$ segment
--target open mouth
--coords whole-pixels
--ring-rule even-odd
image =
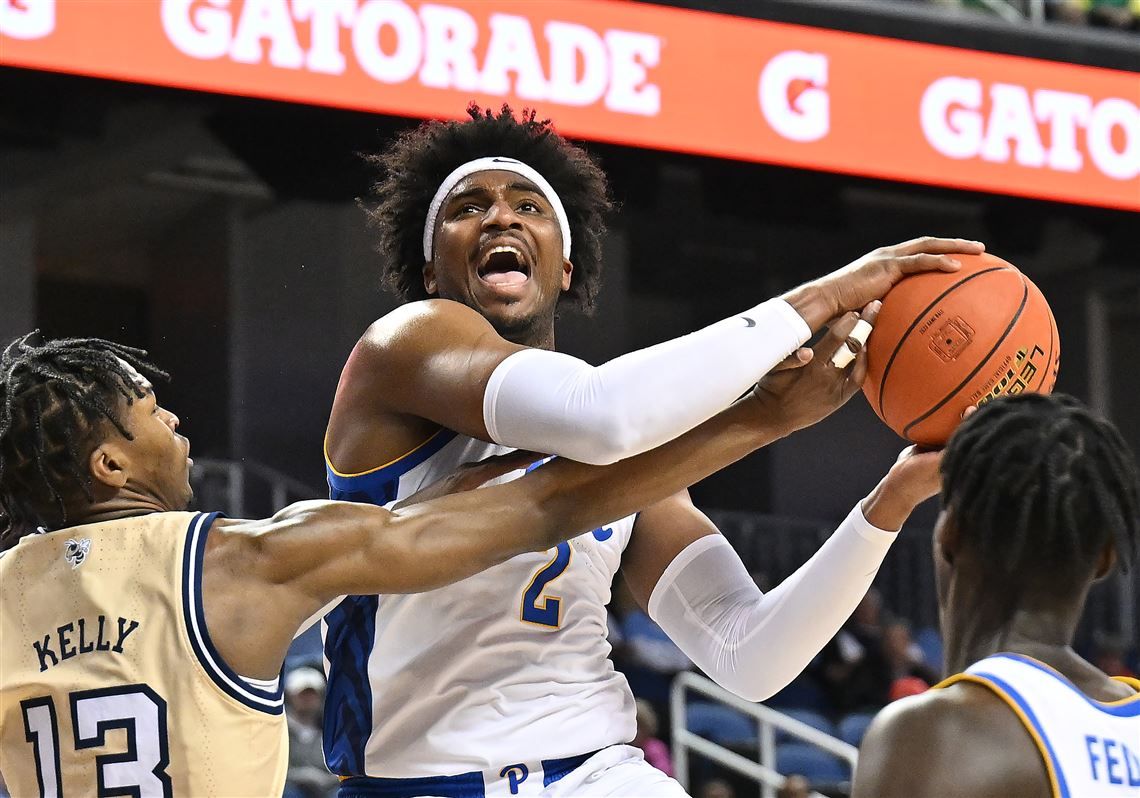
[[[480,279],[489,284],[499,286],[521,285],[529,279],[530,267],[520,246],[508,243],[493,246],[487,250],[480,261],[477,272]]]

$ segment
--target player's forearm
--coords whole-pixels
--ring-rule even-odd
[[[765,410],[757,400],[745,398],[697,428],[660,448],[609,466],[592,466],[560,458],[513,482],[435,499],[396,510],[382,528],[377,517],[360,510],[352,523],[360,525],[362,555],[328,571],[338,580],[336,593],[409,592],[428,590],[462,579],[526,551],[543,550],[662,499],[706,477],[789,432],[785,427],[765,419]],[[351,513],[353,504],[341,509]]]
[[[722,410],[800,346],[812,332],[802,318],[782,300],[773,300],[686,336],[619,357],[596,368],[568,356],[540,350],[528,350],[511,355],[496,367],[485,389],[483,413],[485,426],[492,440],[513,447],[553,453],[583,462],[603,465],[644,452],[681,435]]]
[[[717,683],[749,700],[763,700],[789,684],[836,633],[868,590],[896,534],[869,525],[856,508],[809,561],[767,595],[760,591],[731,547],[718,535],[705,536],[691,544],[666,569],[650,597],[649,613],[676,644]]]
[[[640,510],[696,483],[756,450],[787,435],[791,430],[766,418],[760,403],[748,396],[675,440],[649,451],[608,466],[592,466],[564,459],[559,459],[502,488],[538,493],[543,519],[552,535],[546,540],[550,546],[562,539]]]

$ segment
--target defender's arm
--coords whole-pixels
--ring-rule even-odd
[[[762,402],[748,398],[663,447],[601,469],[561,458],[513,482],[440,498],[392,511],[366,504],[317,501],[297,503],[262,521],[217,521],[207,541],[203,591],[207,623],[217,648],[233,669],[253,678],[270,678],[277,671],[297,627],[336,596],[425,591],[455,582],[525,551],[544,550],[564,540],[632,512],[701,479],[790,431],[781,421],[774,421]]]

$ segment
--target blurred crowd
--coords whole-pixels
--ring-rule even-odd
[[[1046,20],[1062,23],[1123,30],[1140,31],[1140,0],[1045,0],[1044,7]],[[991,14],[996,13],[996,7],[1000,5],[1007,6],[1027,18],[1032,16],[1033,0],[926,0],[936,5],[968,9]]]

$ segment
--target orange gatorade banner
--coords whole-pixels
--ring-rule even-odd
[[[637,146],[1140,211],[1140,74],[1129,73],[613,0],[441,0],[432,3],[397,0],[0,0],[0,64],[415,117],[459,118],[468,101],[535,107],[566,135]]]

